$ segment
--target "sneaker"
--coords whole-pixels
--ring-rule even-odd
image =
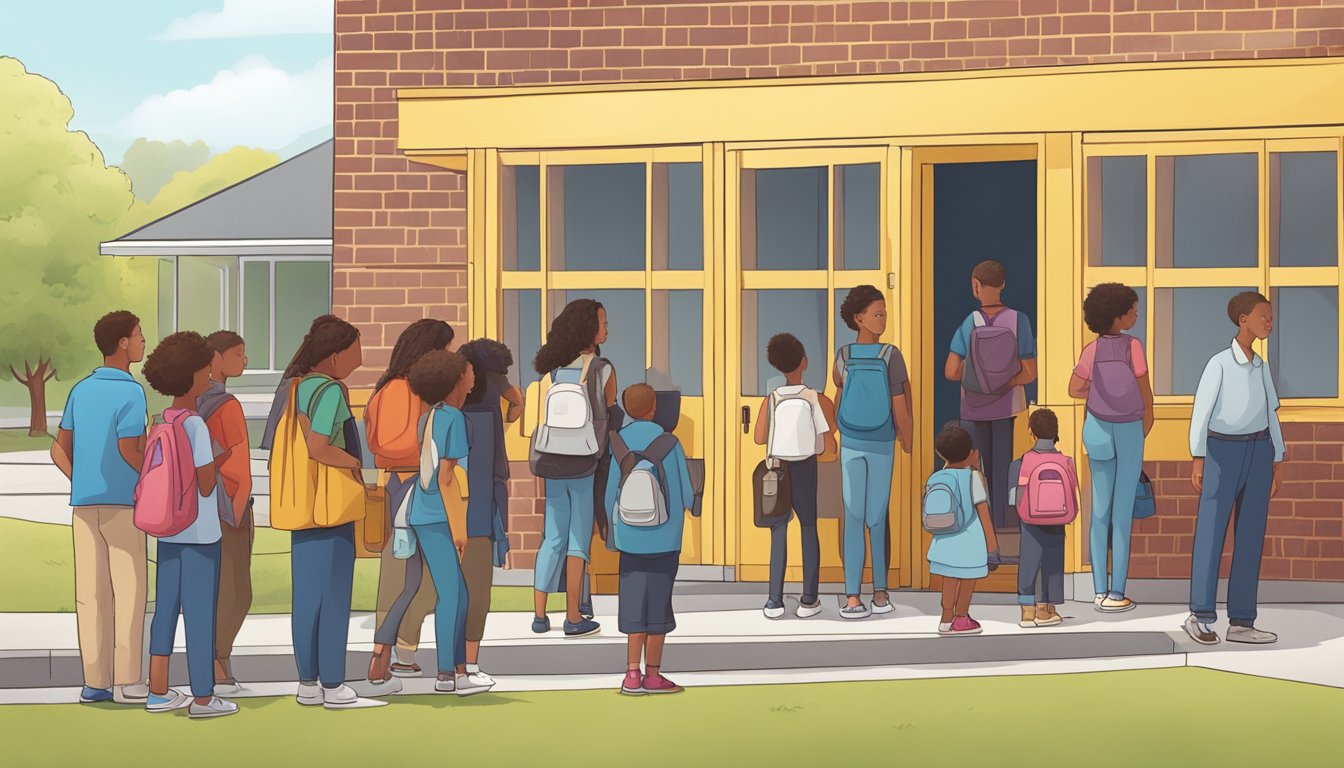
[[[451,674],[439,675],[436,680],[434,686],[435,692],[442,693],[454,693],[456,689],[455,680],[455,675]]]
[[[467,670],[469,675],[487,682],[491,685],[495,685],[496,681],[492,676],[486,673],[478,667],[473,670],[471,665],[467,665]]]
[[[79,699],[80,703],[98,703],[113,700],[113,694],[111,690],[94,688],[87,686],[83,686]]]
[[[213,690],[214,696],[222,698],[229,698],[246,697],[252,695],[253,691],[246,687],[236,681],[231,682],[216,682]]]
[[[893,612],[895,609],[894,604],[889,600],[883,603],[878,603],[875,599],[871,605],[871,613],[874,615],[881,615]]]
[[[650,694],[670,694],[683,692],[681,691],[685,690],[660,674],[655,673],[651,675],[645,675],[642,680],[642,687],[645,693]]]
[[[940,622],[937,631],[939,635],[948,635],[952,634],[952,622]]]
[[[358,697],[375,698],[402,692],[403,686],[402,680],[394,676],[381,681],[364,680],[351,682],[348,686],[354,691]]]
[[[192,703],[192,698],[175,689],[170,688],[165,696],[160,696],[152,693],[147,696],[145,706],[146,711],[152,713],[161,713],[168,712],[186,707]]]
[[[867,618],[870,614],[870,610],[861,600],[858,605],[852,606],[847,604],[841,609],[840,614],[843,619],[862,619]]]
[[[238,704],[225,700],[213,695],[211,699],[206,705],[198,705],[193,700],[188,709],[189,718],[198,719],[220,717],[236,714],[239,710]]]
[[[803,619],[815,617],[822,612],[822,605],[819,599],[810,604],[804,602],[800,602],[796,610],[797,617]]]
[[[454,683],[456,695],[464,697],[480,693],[488,692],[494,685],[493,681],[478,674],[456,675]]]
[[[1037,615],[1037,608],[1033,605],[1025,605],[1020,606],[1021,614],[1019,625],[1022,628],[1034,628],[1038,626],[1036,619]]]
[[[1277,642],[1277,634],[1259,629],[1252,626],[1231,625],[1226,632],[1226,641],[1249,644],[1271,644]]]
[[[1052,605],[1045,605],[1036,607],[1036,613],[1034,622],[1036,627],[1044,627],[1057,625],[1063,622],[1063,617],[1057,613]]]
[[[577,623],[572,623],[566,620],[564,623],[564,633],[566,638],[574,638],[586,636],[598,633],[600,629],[600,624],[590,619],[582,619]]]
[[[1125,612],[1133,609],[1137,607],[1137,603],[1126,597],[1114,598],[1116,597],[1105,596],[1097,605],[1097,610],[1102,612],[1113,613]]]
[[[579,610],[582,619],[592,620],[595,615],[591,600],[581,603]]]
[[[1104,594],[1097,594],[1094,599],[1094,606],[1099,608],[1104,600],[1106,599],[1107,595],[1103,593]]]
[[[543,634],[548,633],[551,629],[550,621],[548,616],[534,617],[531,627],[532,631],[537,634]]]
[[[368,708],[385,706],[388,702],[359,697],[349,685],[343,684],[333,689],[322,688],[323,707],[330,710]]]
[[[308,683],[300,682],[298,686],[298,690],[296,698],[298,703],[305,706],[319,706],[323,704],[323,694],[321,686],[317,683]]]
[[[776,619],[780,618],[784,615],[785,611],[784,605],[781,601],[773,600],[768,600],[762,611],[766,619]]]
[[[956,616],[951,623],[947,634],[956,635],[970,635],[979,634],[983,631],[981,625],[973,619],[968,616]]]
[[[410,663],[394,662],[389,669],[391,674],[395,677],[403,678],[410,677],[419,677],[422,673],[422,668],[414,662]]]
[[[149,694],[149,690],[146,684],[140,683],[128,685],[115,686],[113,690],[113,699],[116,703],[123,704],[133,704],[137,705],[145,702]]]
[[[620,691],[622,694],[634,696],[643,695],[647,692],[643,689],[643,678],[639,670],[628,670],[624,677]]]
[[[1190,614],[1182,625],[1182,629],[1196,642],[1203,645],[1215,645],[1219,643],[1219,638],[1207,622],[1200,621],[1194,614]]]

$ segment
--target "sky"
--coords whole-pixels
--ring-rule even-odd
[[[216,152],[240,145],[265,148],[287,157],[332,136],[333,0],[0,0],[0,56],[16,56],[29,71],[52,79],[74,103],[72,129],[86,131],[101,148],[109,165],[119,163],[127,147],[138,137],[162,140],[204,141]]]

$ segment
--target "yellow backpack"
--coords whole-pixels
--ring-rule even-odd
[[[366,494],[364,484],[355,477],[352,470],[328,466],[313,460],[308,450],[306,437],[300,423],[296,399],[300,379],[291,384],[288,402],[279,420],[269,462],[271,514],[271,528],[279,530],[297,530],[334,527],[360,520],[365,516]],[[311,401],[316,402],[324,390],[336,382],[328,382],[317,389]]]

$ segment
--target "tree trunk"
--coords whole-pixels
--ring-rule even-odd
[[[30,400],[30,418],[29,437],[49,436],[46,409],[46,384],[56,373],[49,360],[40,360],[35,370],[26,360],[24,364],[26,377],[21,376],[11,367],[11,372],[16,380],[28,389]]]

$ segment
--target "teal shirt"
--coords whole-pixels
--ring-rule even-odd
[[[624,525],[615,514],[620,471],[615,460],[611,462],[606,489],[605,508],[611,527],[615,549],[619,551],[634,554],[661,554],[681,551],[685,514],[694,504],[694,495],[683,447],[678,443],[663,461],[663,471],[666,482],[668,521],[662,525],[650,527],[636,527]],[[665,431],[658,424],[645,420],[635,420],[620,430],[619,434],[631,450],[636,451],[646,448]]]
[[[330,443],[345,450],[344,425],[353,415],[342,388],[338,383],[327,387],[318,400],[313,401],[313,397],[320,387],[334,380],[324,375],[313,373],[303,378],[299,384],[296,393],[298,411],[309,418],[312,432],[328,437]]]
[[[145,392],[129,373],[116,368],[98,367],[87,377],[75,385],[67,399],[60,423],[60,429],[73,432],[72,478],[70,503],[73,507],[101,505],[132,506],[140,469],[126,463],[119,450],[119,439],[139,437],[146,433],[147,407]]]
[[[447,459],[457,460],[465,466],[469,449],[466,420],[462,412],[454,407],[442,404],[433,408],[434,420],[431,437],[435,444],[440,460]],[[408,515],[408,523],[413,526],[448,522],[442,496],[438,484],[440,464],[436,464],[427,490],[422,487],[417,476],[412,492],[411,504]],[[423,434],[425,421],[429,417],[428,413],[421,417],[418,431]]]

